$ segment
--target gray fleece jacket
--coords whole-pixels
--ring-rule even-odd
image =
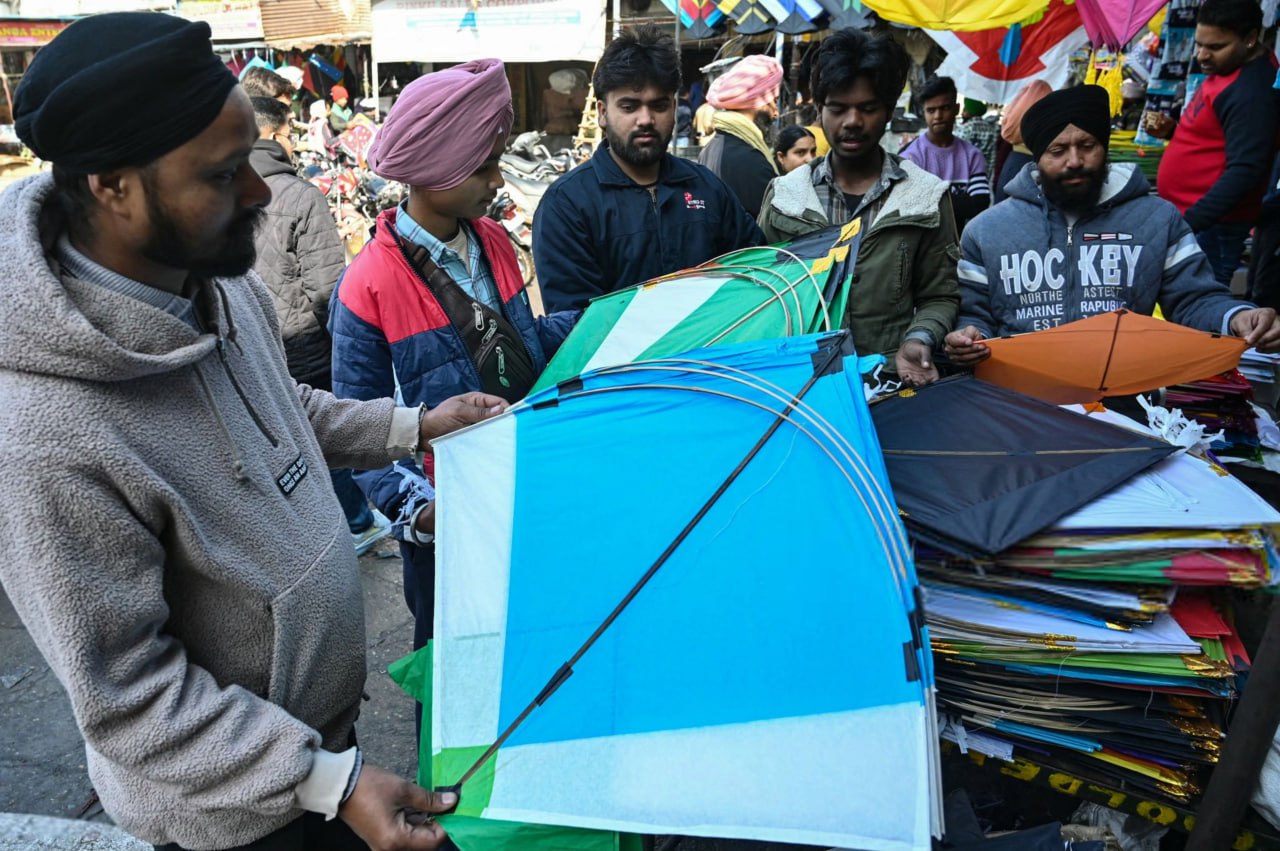
[[[1134,164],[1111,164],[1098,207],[1071,223],[1045,199],[1038,183],[1034,164],[1029,164],[1006,186],[1010,197],[972,219],[962,235],[959,271],[962,301],[958,327],[975,326],[988,337],[1041,330],[1123,307],[1150,315],[1158,303],[1170,321],[1209,332],[1224,334],[1230,314],[1253,305],[1234,299],[1228,290],[1214,280],[1211,268],[1192,231],[1172,204],[1151,194],[1150,184]]]
[[[405,453],[389,449],[393,401],[348,402],[294,383],[287,372],[271,297],[255,274],[203,286],[194,300],[205,334],[157,308],[62,272],[47,250],[57,236],[46,207],[53,181],[45,174],[10,186],[0,199],[0,463],[6,480],[0,522],[0,581],[69,696],[86,745],[88,772],[107,812],[125,829],[151,843],[176,842],[193,849],[223,848],[251,842],[298,817],[300,788],[335,757],[316,753],[347,749],[365,678],[362,596],[351,537],[324,466],[380,467]]]

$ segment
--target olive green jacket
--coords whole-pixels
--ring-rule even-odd
[[[881,199],[869,206],[874,212],[869,229],[864,233],[853,273],[847,310],[842,324],[852,331],[856,349],[861,355],[885,354],[891,369],[897,348],[908,338],[920,339],[935,348],[955,326],[960,302],[957,268],[959,256],[958,235],[946,182],[892,155],[886,155],[885,177],[891,184]],[[759,223],[768,243],[783,242],[835,224],[829,220],[813,178],[813,169],[823,161],[817,160],[771,182],[763,200]]]

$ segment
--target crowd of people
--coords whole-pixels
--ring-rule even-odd
[[[665,28],[626,30],[606,47],[593,79],[604,142],[590,159],[550,186],[535,220],[533,249],[547,315],[534,316],[510,241],[484,213],[504,182],[497,164],[513,125],[512,95],[502,63],[487,58],[425,76],[403,89],[367,157],[373,172],[409,186],[407,200],[380,216],[375,237],[347,268],[323,195],[293,172],[291,94],[266,76],[240,85],[210,49],[208,25],[157,13],[109,13],[75,22],[37,55],[14,98],[18,135],[53,171],[11,186],[4,197],[0,394],[9,505],[0,522],[11,556],[0,565],[4,588],[70,697],[87,747],[89,773],[108,813],[124,828],[163,849],[438,848],[448,840],[431,817],[455,802],[365,763],[354,731],[365,677],[363,614],[355,549],[385,526],[399,542],[416,648],[432,637],[436,505],[428,440],[500,414],[527,393],[591,299],[746,248],[859,222],[861,236],[844,325],[862,354],[882,354],[900,381],[920,385],[984,359],[988,338],[1044,328],[1124,307],[1280,351],[1276,310],[1233,298],[1224,283],[1248,227],[1276,220],[1275,109],[1244,108],[1273,69],[1246,0],[1206,0],[1197,37],[1209,79],[1176,127],[1157,196],[1137,169],[1108,162],[1111,106],[1100,87],[1027,91],[999,129],[944,78],[922,92],[928,131],[898,156],[881,145],[911,62],[893,38],[847,29],[825,37],[811,62],[817,127],[788,129],[768,146],[758,120],[775,116],[783,69],[766,56],[739,63],[708,90],[717,140],[696,164],[668,152],[679,122],[680,56]],[[998,135],[1023,159],[1013,173],[996,159]],[[1256,291],[1274,291],[1275,261],[1260,264]],[[321,117],[349,120],[344,90]]]

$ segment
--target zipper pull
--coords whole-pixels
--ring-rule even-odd
[[[482,340],[482,345],[492,339],[498,329],[498,324],[496,319],[490,319],[489,326]]]
[[[476,330],[484,330],[485,326],[482,307],[478,303],[473,302],[474,321]]]
[[[1069,248],[1073,246],[1073,232],[1074,226],[1070,224],[1067,228],[1067,244]]]

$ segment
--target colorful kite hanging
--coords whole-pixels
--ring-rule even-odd
[[[986,32],[995,27],[1008,27],[1043,12],[1047,4],[1044,0],[864,0],[864,4],[888,21],[929,30],[943,30],[961,32]]]
[[[859,0],[818,0],[830,17],[828,26],[833,30],[849,28],[864,29],[872,27],[874,14]]]
[[[723,14],[733,20],[736,26],[736,32],[741,35],[756,35],[769,32],[774,29],[775,21],[760,0],[716,0],[716,5]]]
[[[713,37],[719,34],[721,24],[725,17],[713,0],[663,0],[664,5],[674,13],[678,11],[681,23],[691,39],[704,39]]]
[[[1112,51],[1122,50],[1145,25],[1162,9],[1167,5],[1167,0],[1076,0],[1076,6],[1094,48],[1106,48]]]
[[[930,29],[927,34],[948,54],[936,74],[955,78],[958,89],[969,97],[997,104],[1007,104],[1022,86],[1034,79],[1042,80],[1055,89],[1065,84],[1070,74],[1068,57],[1088,39],[1075,5],[1059,0],[1053,0],[1035,23],[1014,23],[1004,28],[965,32]]]

